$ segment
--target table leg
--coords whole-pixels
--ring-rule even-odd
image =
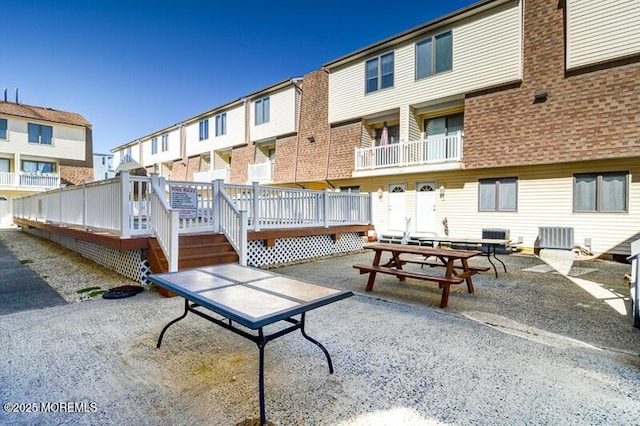
[[[502,264],[503,268],[505,273],[507,273],[507,269],[505,263],[498,258],[497,259],[496,252],[496,247],[494,244],[493,249],[493,253],[494,259],[495,259]],[[496,276],[497,278],[497,274],[496,272]],[[506,246],[507,248],[509,247],[507,246]]]
[[[305,313],[301,313],[301,325],[300,329],[303,337],[316,345],[323,351],[327,359],[330,373],[331,375],[334,372],[331,358],[329,353],[325,347],[320,343],[306,334],[304,326],[305,326]]]
[[[259,353],[259,395],[260,417],[260,425],[266,425],[265,399],[264,394],[264,348],[266,344],[263,333],[263,329],[261,327],[259,330],[259,336],[260,340],[258,341]]]
[[[162,341],[164,335],[168,328],[175,323],[185,318],[189,310],[189,302],[185,297],[185,310],[183,314],[179,317],[173,320],[166,325],[163,329],[161,333],[157,342],[157,348],[160,348]]]
[[[368,291],[366,292],[372,291],[374,283],[376,276],[376,272],[372,271],[369,273],[369,277],[365,291]],[[376,250],[373,262],[373,266],[379,266],[381,257],[382,251],[378,250]]]

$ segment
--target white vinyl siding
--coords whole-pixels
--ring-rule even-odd
[[[162,162],[168,162],[181,158],[180,151],[180,132],[179,128],[175,127],[161,134],[157,134],[158,153],[154,154],[151,153],[152,138],[145,139],[142,143],[142,147],[144,163],[142,166],[147,167]],[[136,161],[140,162],[139,148],[135,146],[132,151],[132,155]],[[163,151],[162,140],[162,135],[167,135],[168,149],[167,151]],[[198,135],[199,125],[197,121],[194,126],[195,130],[195,143],[198,143]]]
[[[402,105],[416,104],[463,94],[471,91],[520,80],[522,76],[522,19],[521,2],[514,1],[477,16],[459,22],[451,27],[453,42],[453,70],[418,80],[415,79],[415,42],[426,38],[426,34],[394,48],[394,87],[387,90],[365,94],[365,58],[331,71],[329,78],[329,121],[333,123],[392,109]],[[439,34],[440,30],[433,34]]]
[[[252,141],[258,141],[276,137],[280,135],[296,132],[296,104],[297,92],[293,86],[291,86],[281,91],[269,94],[270,112],[269,121],[258,125],[255,124],[255,102],[251,101],[250,110],[251,118],[250,137]],[[256,99],[257,100],[264,99],[264,96]],[[362,80],[362,73],[359,80]]]
[[[241,104],[225,111],[226,117],[226,134],[212,137],[211,133],[208,140],[199,141],[199,126],[198,122],[186,126],[186,153],[188,157],[205,153],[215,150],[221,150],[226,149],[246,143],[245,136],[245,104]],[[210,127],[213,123],[215,133],[215,121],[214,117],[221,113],[217,113],[209,117]],[[212,129],[210,128],[210,134]]]
[[[2,142],[1,148],[3,153],[12,154],[19,153],[23,155],[46,156],[50,158],[74,160],[84,161],[86,157],[86,129],[82,127],[28,119],[12,119],[7,120],[8,127],[7,134],[9,143]],[[52,145],[45,145],[28,142],[28,123],[38,124],[52,127]]]
[[[567,0],[566,4],[567,28],[567,49],[566,68],[570,69],[612,60],[632,55],[640,54],[640,8],[637,1],[629,0],[595,0],[591,1],[581,0]]]

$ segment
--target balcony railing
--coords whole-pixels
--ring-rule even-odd
[[[25,172],[20,172],[16,173],[12,172],[0,172],[0,186],[7,186],[17,188],[58,188],[60,185],[60,177],[56,174],[37,174]]]
[[[376,169],[380,168],[423,165],[435,163],[454,162],[462,161],[463,132],[459,131],[453,134],[437,137],[430,137],[422,140],[406,142],[401,141],[398,143],[366,148],[356,148],[355,157],[355,170]]]
[[[268,183],[272,182],[273,177],[274,161],[270,160],[265,162],[253,164],[248,164],[248,177],[249,182]]]
[[[224,182],[229,182],[229,177],[230,171],[228,167],[227,168],[215,170],[199,172],[195,172],[192,179],[196,182],[209,182],[220,179],[224,180]]]

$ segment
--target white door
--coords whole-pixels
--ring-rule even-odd
[[[405,196],[406,188],[406,184],[389,184],[388,209],[388,229],[394,231],[399,231],[404,232],[406,225],[406,201]]]
[[[0,225],[10,225],[12,221],[11,218],[9,195],[0,195]]]
[[[416,185],[416,232],[436,234],[436,182],[423,182]]]

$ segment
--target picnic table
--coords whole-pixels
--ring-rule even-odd
[[[505,239],[466,238],[454,237],[444,237],[426,236],[417,238],[421,242],[431,242],[435,247],[436,243],[439,245],[443,243],[448,244],[453,246],[457,245],[464,246],[475,246],[479,247],[484,246],[487,248],[487,252],[482,254],[486,256],[494,271],[496,279],[498,278],[498,274],[496,266],[491,259],[491,255],[497,261],[502,264],[505,273],[507,273],[507,269],[505,263],[496,256],[496,247],[508,247],[512,243],[511,240]]]
[[[363,247],[375,252],[374,259],[372,265],[360,264],[353,265],[353,268],[359,269],[360,274],[370,273],[365,291],[372,291],[376,276],[379,273],[397,276],[401,282],[409,278],[436,282],[442,290],[440,308],[445,308],[448,304],[448,300],[450,285],[466,282],[469,293],[475,293],[471,276],[490,269],[486,267],[469,266],[468,259],[482,254],[482,251],[458,250],[434,248],[421,246],[386,243],[378,243]],[[404,270],[402,266],[408,263],[419,264],[423,267],[445,267],[445,275],[432,275],[422,272]],[[381,265],[382,254],[386,252],[391,254],[390,260],[386,263]],[[400,257],[407,254],[420,256],[420,258],[402,258]]]
[[[339,290],[324,286],[286,277],[262,270],[234,264],[224,264],[170,273],[154,274],[148,276],[149,281],[169,290],[184,298],[184,314],[166,324],[159,336],[156,348],[160,348],[165,333],[170,326],[183,319],[190,312],[256,343],[259,349],[259,400],[261,425],[266,423],[264,396],[264,347],[270,341],[299,329],[303,337],[318,346],[324,353],[327,359],[330,374],[334,373],[330,355],[323,345],[306,334],[305,330],[306,312],[351,296],[352,292]],[[289,323],[268,334],[264,327],[281,321]],[[218,316],[208,315],[207,310],[212,312]]]

